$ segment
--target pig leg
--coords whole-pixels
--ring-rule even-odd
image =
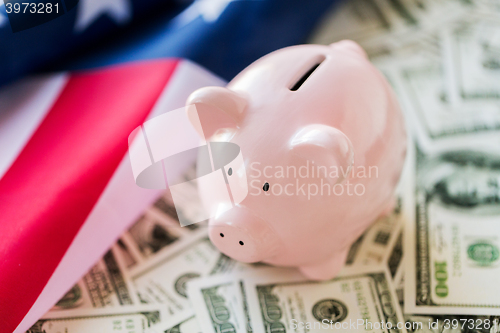
[[[308,278],[314,280],[326,280],[334,278],[338,273],[341,269],[345,263],[349,249],[349,247],[341,252],[336,254],[332,257],[326,261],[317,264],[306,266],[299,267],[299,270]]]

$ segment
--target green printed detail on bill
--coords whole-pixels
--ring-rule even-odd
[[[29,333],[52,333],[69,332],[74,333],[99,332],[113,332],[120,333],[143,332],[147,328],[159,323],[162,319],[159,311],[144,311],[138,310],[134,312],[120,314],[84,315],[75,317],[42,319],[38,321],[30,328]]]
[[[215,332],[235,332],[236,330],[235,326],[230,320],[234,320],[231,315],[231,311],[227,308],[225,297],[217,292],[220,287],[226,287],[231,284],[227,282],[227,284],[206,289],[202,289],[203,298],[204,298],[206,306],[210,315]]]
[[[500,300],[496,294],[488,291],[487,287],[497,280],[500,272],[500,227],[498,223],[500,216],[500,155],[493,150],[489,153],[462,150],[446,153],[433,157],[420,156],[417,170],[418,178],[416,197],[416,216],[414,237],[415,241],[415,254],[409,256],[415,279],[415,309],[426,307],[438,307],[451,313],[488,314],[500,314]]]
[[[327,328],[336,328],[356,332],[361,329],[376,332],[404,332],[402,322],[398,315],[397,311],[399,304],[390,291],[390,283],[382,272],[336,278],[330,281],[319,283],[308,281],[257,285],[255,289],[258,296],[261,316],[263,320],[265,332],[279,332],[296,331],[300,327],[315,332]]]
[[[471,244],[467,250],[467,254],[469,258],[479,265],[484,266],[490,266],[499,259],[499,250],[497,246],[493,244],[486,242],[478,242],[478,243]]]

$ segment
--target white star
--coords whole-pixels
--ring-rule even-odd
[[[196,0],[187,8],[176,18],[176,23],[179,28],[186,25],[193,21],[200,16],[202,17],[205,22],[210,23],[217,21],[220,16],[225,10],[228,5],[235,0]]]
[[[75,26],[75,31],[81,32],[89,26],[101,15],[105,14],[111,17],[118,24],[123,24],[130,20],[132,15],[132,8],[130,0],[80,0],[77,9],[77,16]]]

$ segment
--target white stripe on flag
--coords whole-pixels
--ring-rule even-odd
[[[0,179],[5,173],[13,163],[54,103],[68,80],[68,76],[64,73],[60,74],[24,79],[8,86],[4,87],[0,92]]]

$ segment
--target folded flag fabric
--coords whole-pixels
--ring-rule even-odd
[[[107,37],[113,37],[122,30],[151,15],[151,12],[164,12],[166,17],[174,15],[189,5],[191,1],[155,0],[64,0],[66,10],[65,14],[30,28],[18,30],[15,24],[11,22],[5,4],[6,0],[0,0],[0,85],[40,68],[50,63],[60,62],[73,52],[80,51]],[[40,18],[49,17],[45,14],[39,14]],[[13,1],[26,3],[35,1]]]
[[[304,42],[320,18],[337,0],[198,0],[194,1],[184,0],[79,0],[75,7],[59,17],[30,29],[13,32],[3,5],[0,0],[0,85],[32,71],[46,68],[59,69],[78,69],[113,64],[126,61],[176,57],[187,58],[203,66],[228,81],[250,63],[263,55],[282,47]]]
[[[141,210],[159,195],[158,191],[142,189],[135,185],[127,153],[127,136],[148,118],[183,106],[189,94],[196,89],[209,85],[223,85],[224,81],[198,66],[186,60],[167,59],[132,63],[86,72],[57,74],[24,80],[0,92],[0,147],[9,147],[0,151],[0,315],[1,332],[24,332],[60,298],[104,253],[126,227],[140,214]],[[178,164],[179,174],[193,162],[186,160]]]

